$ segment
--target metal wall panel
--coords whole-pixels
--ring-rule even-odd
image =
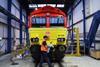
[[[16,41],[16,45],[20,44],[19,40],[20,34],[19,30],[17,29],[15,29],[15,33]]]
[[[90,27],[93,19],[93,17],[90,18],[86,20],[86,32],[89,32]],[[99,36],[99,41],[100,39],[100,24],[97,32],[96,35],[97,36]],[[97,39],[98,39],[98,38],[97,37]]]
[[[17,38],[19,38],[19,34],[20,36],[19,31],[18,29],[15,29],[15,33],[16,31],[15,36]]]
[[[5,7],[3,8],[7,9],[7,0],[0,0],[0,6]]]
[[[0,37],[8,38],[7,37],[7,25],[1,24],[0,22]]]
[[[100,3],[99,5],[100,1],[100,0],[85,0],[85,6],[86,12],[86,16],[88,16],[94,13],[99,10],[100,10]],[[81,20],[82,18],[83,20],[83,12],[82,14],[83,7],[82,2],[74,9],[73,14],[73,23],[76,23],[76,22]],[[91,17],[87,19],[86,22],[86,32],[90,32],[89,31],[92,21],[93,17]],[[83,22],[79,22],[81,23],[76,24],[75,27],[79,27],[80,29],[80,33],[82,33],[83,29],[83,25],[82,27]],[[99,31],[100,30],[100,26],[98,30]],[[69,21],[71,22],[70,19]],[[98,33],[97,32],[97,34],[98,34]]]
[[[22,8],[23,15],[26,16],[26,11],[23,9]]]
[[[18,41],[19,39],[17,38],[17,34],[18,34],[16,30],[17,30],[16,28],[12,27],[12,49],[14,45],[14,40],[16,38],[16,43],[15,44],[18,45],[19,42]],[[16,33],[17,33],[17,34]],[[18,42],[18,43],[17,42]]]
[[[26,20],[24,14],[22,17],[22,20],[25,24]]]
[[[100,1],[100,0],[85,0],[85,5],[86,17],[92,15],[90,14],[94,14],[96,11],[100,10],[100,3],[99,5]],[[81,3],[74,9],[73,14],[73,20],[75,24],[76,22],[82,20],[83,19],[83,15],[82,11],[83,9],[83,5],[80,5]],[[74,27],[78,27],[80,32],[80,40],[84,40],[83,37],[84,37],[83,34],[83,22],[79,22],[79,23],[74,26]],[[86,20],[86,37],[88,33],[90,29],[90,28],[93,18],[93,17],[94,16],[90,17],[87,19]],[[95,37],[95,41],[96,40],[100,41],[100,24],[99,27]],[[95,46],[96,44],[95,48],[100,50],[100,43],[96,43]],[[79,8],[79,6],[80,6],[80,7]],[[83,45],[84,45],[84,44],[83,43]]]
[[[3,26],[0,22],[0,37],[3,37]]]
[[[83,10],[82,6],[82,2],[74,9],[73,14],[73,20],[74,22],[72,23],[75,23],[79,21],[79,20],[83,18],[83,15],[82,10]]]
[[[90,0],[90,14],[91,14],[99,10],[100,10],[100,0]]]
[[[16,9],[16,13],[15,14],[17,18],[20,18],[20,14],[19,10]]]
[[[11,25],[15,27],[16,27],[16,21],[15,20],[11,20]]]
[[[7,16],[1,13],[0,14],[0,22],[6,23],[7,21]],[[0,6],[1,6],[6,9],[7,9],[7,0],[0,0]]]
[[[88,16],[94,13],[99,10],[100,10],[100,3],[99,5],[100,1],[100,0],[85,0],[86,6],[86,15]],[[90,28],[90,26],[92,22],[93,17],[92,17],[86,20],[86,32],[88,32]],[[97,29],[100,30],[100,27]]]
[[[6,38],[7,38],[7,25],[3,25],[3,37]]]
[[[20,25],[18,21],[16,24],[16,28],[20,29]]]
[[[18,19],[20,16],[19,11],[12,3],[11,9],[11,13],[17,17]]]
[[[16,9],[12,4],[11,8],[11,12],[14,16],[15,14],[16,10],[15,12]]]
[[[5,52],[6,47],[7,43],[7,26],[1,23],[0,24],[0,37],[3,38],[0,42],[0,47],[2,47],[0,51]]]
[[[5,53],[6,48],[7,44],[7,39],[4,39],[0,41],[0,47],[2,47],[0,51],[0,52]]]
[[[22,14],[22,20],[25,24],[26,22],[26,12],[23,8],[22,12],[23,16]]]
[[[85,6],[86,16],[89,16],[90,14],[90,1],[92,0],[85,0]]]
[[[25,38],[25,36],[23,35],[25,35],[23,30],[22,34],[23,36],[21,37]]]
[[[7,23],[7,16],[2,13],[0,13],[0,22],[8,24]]]
[[[12,5],[12,7],[11,7],[12,9],[11,9],[11,13],[16,16],[16,17],[20,19],[20,13],[19,13],[19,10],[17,8],[19,8],[19,4],[17,4],[17,0],[12,0],[13,3]],[[19,28],[19,22],[16,22],[15,20],[12,20],[12,26]],[[15,6],[13,4],[15,4]],[[15,6],[17,6],[15,7]],[[18,7],[16,8],[16,7]]]
[[[15,32],[13,26],[11,29],[11,35],[12,33],[11,37],[14,38],[15,36]]]
[[[20,6],[18,2],[18,0],[12,0],[12,3],[15,4],[16,7],[19,8],[20,8]]]
[[[100,10],[100,0],[85,0],[86,2],[86,15],[88,16],[94,13],[99,10]],[[86,32],[88,32],[90,28],[90,26],[92,22],[93,17],[92,17],[86,20]],[[100,30],[100,27],[97,29]]]

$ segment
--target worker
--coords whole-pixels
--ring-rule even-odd
[[[14,59],[17,55],[17,47],[16,42],[16,38],[14,38],[13,45],[14,43],[13,48],[11,54],[11,56],[10,61],[13,63],[10,65],[17,65],[19,64],[15,62]]]
[[[39,67],[42,67],[43,62],[46,61],[48,63],[49,67],[51,67],[51,63],[49,59],[48,55],[47,51],[48,53],[48,49],[47,42],[46,42],[48,38],[48,36],[44,36],[43,39],[43,41],[41,47],[41,58]]]

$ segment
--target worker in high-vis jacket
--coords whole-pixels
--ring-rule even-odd
[[[47,42],[46,42],[48,38],[48,36],[44,36],[43,39],[43,41],[41,47],[41,58],[39,67],[42,67],[42,65],[44,62],[45,60],[47,62],[49,67],[53,67],[51,65],[51,63],[49,59],[47,51],[48,53],[48,49]]]

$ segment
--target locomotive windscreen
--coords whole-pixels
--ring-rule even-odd
[[[63,24],[64,22],[64,18],[62,17],[50,17],[50,24]],[[32,24],[46,24],[46,18],[44,17],[33,17],[32,20]]]
[[[50,20],[50,24],[63,24],[64,22],[64,18],[62,17],[51,17]]]
[[[46,22],[46,18],[42,17],[33,17],[32,20],[32,24],[45,24]]]

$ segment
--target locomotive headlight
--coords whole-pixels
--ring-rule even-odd
[[[31,38],[31,42],[35,42],[35,39],[33,38]]]
[[[60,42],[60,38],[57,38],[57,42]]]
[[[35,39],[35,42],[39,42],[39,38],[37,36]]]
[[[37,37],[35,38],[31,38],[31,42],[39,42],[39,38]]]
[[[58,37],[57,42],[64,42],[65,40],[65,38],[59,38]]]

